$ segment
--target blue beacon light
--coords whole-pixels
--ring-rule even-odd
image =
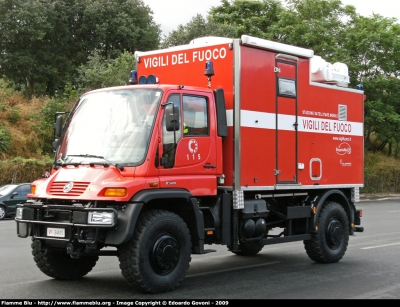
[[[138,83],[137,76],[137,72],[136,70],[132,70],[130,73],[130,75],[129,84],[133,85]]]
[[[214,75],[213,64],[213,62],[211,61],[207,61],[206,64],[206,69],[204,73],[206,76],[210,78],[210,77]]]
[[[208,88],[211,88],[211,76],[215,75],[214,74],[213,66],[213,62],[211,61],[207,61],[206,64],[206,69],[204,73],[207,77],[208,83]]]

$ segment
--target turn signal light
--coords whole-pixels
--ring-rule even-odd
[[[105,193],[104,191],[104,196],[111,197],[125,197],[127,194],[126,188],[106,188]]]
[[[36,192],[36,185],[33,185],[32,183],[31,188],[31,194],[35,194]]]

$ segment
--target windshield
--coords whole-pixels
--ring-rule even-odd
[[[161,90],[153,89],[134,89],[130,88],[93,93],[85,96],[80,100],[71,117],[57,153],[57,163],[88,163],[101,158],[113,164],[130,165],[139,165],[144,161],[161,96]]]
[[[0,194],[1,196],[6,195],[12,191],[17,185],[6,185],[1,187],[0,188]]]

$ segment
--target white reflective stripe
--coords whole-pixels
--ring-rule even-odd
[[[248,127],[260,128],[265,129],[275,129],[275,119],[276,115],[272,113],[267,113],[251,111],[243,110],[241,112],[241,126]]]
[[[279,116],[278,114],[278,129],[281,130],[285,130],[294,131],[295,129],[295,125],[294,127],[295,121],[295,116],[289,115],[280,114]]]
[[[233,111],[231,108],[230,110],[226,110],[227,121],[227,125],[228,127],[232,127],[233,125]]]
[[[322,118],[298,116],[298,132],[305,132],[331,134],[344,135],[363,136],[363,123],[361,122],[342,121]],[[275,129],[276,125],[276,114],[272,113],[260,112],[245,110],[241,110],[241,127],[247,127],[265,129]],[[278,130],[294,130],[295,116],[292,115],[278,114]],[[227,110],[227,123],[231,128],[233,125],[233,110]]]

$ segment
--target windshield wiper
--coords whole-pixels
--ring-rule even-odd
[[[108,163],[96,163],[90,162],[89,164],[90,166],[99,165],[99,164],[102,165],[107,168],[108,167],[111,165],[115,166],[115,167],[121,171],[125,168],[124,167],[118,164],[114,164],[102,156],[87,154],[81,154],[79,155],[69,155],[66,157],[78,157],[93,158],[97,158],[105,160]],[[62,163],[62,166],[67,165],[79,165],[83,163]]]

